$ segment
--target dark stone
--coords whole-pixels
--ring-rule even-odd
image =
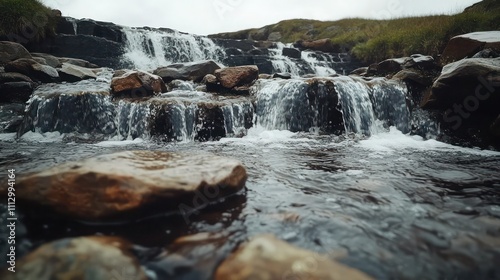
[[[200,127],[197,131],[195,138],[195,140],[200,141],[217,141],[226,136],[225,124],[224,119],[224,115],[222,110],[219,106],[215,106],[209,103],[200,104],[198,109],[196,118],[197,122],[197,126]]]
[[[276,72],[270,58],[267,56],[255,56],[253,60],[253,64],[257,66],[259,70],[260,73],[268,74],[272,74],[275,72]]]
[[[23,74],[29,77],[33,80],[40,81],[46,83],[54,82],[59,80],[59,76],[57,70],[47,65],[43,65],[39,63],[32,59],[27,59],[23,58],[7,63],[5,66],[5,72],[14,72]]]
[[[59,34],[52,38],[48,38],[39,43],[28,45],[28,49],[33,52],[38,52],[47,53],[59,57],[68,57],[86,60],[96,65],[114,68],[119,68],[124,50],[121,44],[99,37],[88,35],[79,35],[75,36],[69,35]]]
[[[59,34],[76,35],[75,33],[75,29],[72,20],[75,20],[76,22],[76,19],[74,19],[66,17],[63,17],[59,19],[59,20],[56,27],[56,33]]]
[[[251,55],[268,55],[269,53],[270,52],[266,49],[254,49],[247,52],[247,53]]]
[[[25,47],[20,44],[14,42],[4,41],[0,41],[0,66],[2,66],[9,62],[22,58],[26,58],[28,59],[32,58],[31,54],[27,51]]]
[[[484,49],[474,55],[473,58],[495,58],[500,57],[500,53],[492,49]]]
[[[248,55],[234,55],[228,57],[224,60],[224,64],[230,67],[236,66],[247,65],[251,65],[255,64],[254,60],[254,56]]]
[[[184,80],[190,80],[196,82],[201,82],[204,77],[208,74],[212,74],[218,69],[220,69],[220,67],[216,62],[209,60],[205,61],[193,62],[187,63],[183,63],[173,64],[166,67],[161,67],[152,72],[156,75],[160,76],[167,83],[177,79]]]
[[[10,73],[0,73],[0,84],[4,83],[15,82],[24,82],[33,83],[33,81],[28,76],[18,73],[12,72],[8,72]]]
[[[250,50],[254,49],[254,41],[252,40],[241,40],[225,39],[221,39],[213,38],[212,40],[218,45],[226,49],[229,48],[235,48],[239,49],[244,52],[250,51]]]
[[[301,51],[297,49],[291,48],[283,48],[282,53],[283,56],[286,56],[291,58],[300,59],[301,57]]]
[[[30,97],[33,92],[33,84],[29,82],[8,82],[6,83],[0,84],[0,103],[6,103],[19,102],[24,103],[29,100]]]

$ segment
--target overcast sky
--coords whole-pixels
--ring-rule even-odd
[[[172,1],[158,0],[122,0],[118,1],[104,0],[41,0],[49,6],[61,10],[63,15],[78,18],[88,18],[104,21],[110,21],[118,24],[137,27],[147,26],[154,27],[165,27],[196,34],[202,35],[260,27],[286,19],[301,18],[324,20],[335,20],[348,17],[360,17],[380,19],[414,15],[445,14],[452,14],[461,12],[466,7],[480,0],[330,0],[183,0]]]

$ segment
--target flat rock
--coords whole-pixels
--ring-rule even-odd
[[[259,74],[259,70],[257,66],[253,65],[246,65],[248,66],[243,66],[229,67],[221,69],[215,71],[215,75],[220,83],[224,88],[231,89],[236,87],[247,86],[251,85],[254,81],[258,79]]]
[[[107,155],[103,155],[77,162],[66,163],[41,172],[29,174],[19,179],[16,185],[16,197],[20,200],[51,208],[61,214],[78,219],[93,221],[112,218],[121,214],[128,214],[152,207],[159,207],[170,210],[181,210],[181,203],[187,201],[185,205],[191,208],[197,208],[200,201],[217,200],[222,196],[237,192],[243,188],[247,177],[245,168],[238,161],[209,154],[182,154],[157,151],[127,151]],[[190,201],[194,197],[201,200]]]
[[[75,82],[87,79],[93,79],[97,78],[97,75],[92,71],[93,70],[88,68],[82,67],[67,63],[63,63],[60,69],[57,69],[58,72],[60,76],[63,81],[71,82]]]
[[[167,87],[161,77],[142,71],[127,71],[118,76],[116,76],[112,79],[111,84],[112,93],[114,97],[140,97],[151,96],[159,94],[167,91]]]
[[[5,72],[14,72],[23,74],[29,77],[33,80],[36,80],[47,83],[57,81],[59,77],[59,75],[56,69],[50,66],[41,64],[32,59],[21,58],[10,62],[5,65]]]
[[[482,32],[477,32],[465,34],[453,37],[448,43],[443,53],[441,58],[441,62],[443,65],[449,63],[465,58],[474,56],[478,52],[484,49],[491,49],[496,51],[500,51],[500,31],[486,31]]]
[[[208,74],[213,74],[216,70],[221,68],[217,63],[211,60],[204,61],[185,63],[180,63],[174,64],[156,69],[153,73],[161,77],[167,83],[173,80],[179,79],[182,80],[190,80],[196,82],[201,82],[204,77]]]
[[[61,64],[63,63],[67,63],[78,66],[88,68],[99,68],[99,66],[90,62],[86,60],[74,58],[60,57],[62,58],[58,58],[58,59]]]
[[[60,68],[62,64],[57,57],[54,56],[49,54],[41,53],[31,53],[31,55],[35,58],[37,57],[45,59],[47,65],[48,65],[54,68]]]
[[[367,280],[372,278],[362,272],[334,261],[325,256],[309,251],[295,247],[270,235],[263,235],[255,238],[248,243],[243,245],[220,265],[215,273],[214,279],[216,280],[275,279],[320,279],[341,280],[345,279],[354,280]]]
[[[23,58],[31,59],[32,58],[31,54],[27,51],[25,47],[20,44],[14,42],[4,41],[0,41],[0,65],[4,65],[8,62]]]
[[[80,280],[89,279],[98,280],[123,279],[146,280],[146,275],[136,258],[131,255],[130,250],[131,245],[126,241],[120,238],[112,237],[93,237],[69,238],[55,241],[41,246],[33,252],[22,258],[16,265],[16,270],[15,274],[5,269],[1,278],[7,280],[20,280],[35,279],[39,280],[68,279]]]

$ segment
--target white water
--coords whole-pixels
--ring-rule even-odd
[[[203,60],[213,60],[220,63],[225,55],[225,51],[214,43],[212,40],[206,37],[182,33],[175,31],[170,32],[158,30],[147,30],[136,28],[123,27],[123,31],[126,36],[126,51],[124,55],[124,59],[132,64],[134,68],[145,70],[151,70],[174,63],[198,61]]]

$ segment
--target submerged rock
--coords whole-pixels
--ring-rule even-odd
[[[245,168],[238,161],[208,154],[182,154],[154,151],[126,151],[87,159],[79,162],[66,163],[41,172],[26,175],[17,182],[16,197],[20,200],[43,206],[47,206],[60,214],[74,218],[89,221],[112,220],[117,217],[133,214],[143,215],[152,208],[168,210],[183,210],[200,208],[204,203],[212,202],[243,188],[247,177]]]
[[[362,272],[334,261],[323,255],[295,247],[270,235],[264,235],[255,238],[248,243],[243,245],[219,266],[215,273],[214,280],[221,280],[270,279],[324,279],[339,280],[343,279],[358,280],[367,280],[372,278]]]
[[[18,280],[35,279],[40,280],[63,279],[89,279],[98,280],[123,279],[146,280],[147,278],[144,271],[136,258],[131,255],[130,250],[131,245],[126,241],[120,238],[112,237],[94,237],[69,238],[56,241],[43,245],[31,253],[20,260],[16,267],[15,273],[6,270],[2,278],[6,280]]]
[[[472,57],[478,52],[484,49],[491,49],[495,51],[500,51],[500,31],[486,31],[482,32],[477,32],[465,34],[453,37],[448,43],[443,53],[441,58],[441,62],[443,65],[449,63],[468,57]]]
[[[140,71],[125,71],[122,75],[112,78],[111,85],[112,93],[114,97],[139,97],[152,96],[167,91],[167,88],[161,77],[146,72]]]

